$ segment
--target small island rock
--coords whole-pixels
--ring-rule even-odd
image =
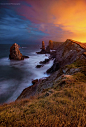
[[[19,45],[16,43],[15,43],[10,47],[10,51],[9,58],[11,61],[12,59],[15,60],[24,60],[24,58],[30,58],[27,56],[23,56],[19,49]]]

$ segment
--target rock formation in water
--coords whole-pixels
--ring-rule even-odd
[[[54,49],[53,41],[51,40],[49,40],[49,43],[47,47],[46,48],[46,53],[50,53],[51,52],[49,51]]]
[[[44,66],[40,64],[36,66],[36,68],[40,68]]]
[[[45,44],[43,40],[42,43],[42,50],[45,51]]]
[[[24,60],[24,58],[30,58],[27,56],[23,56],[19,49],[19,45],[16,43],[15,43],[11,46],[10,51],[9,59],[11,60],[13,59],[14,60]]]
[[[45,44],[43,40],[42,42],[42,47],[40,52],[35,52],[38,54],[45,54],[46,53],[45,46]]]
[[[45,61],[40,61],[40,64],[44,64],[49,63],[50,59],[49,58],[47,59],[43,60]]]
[[[55,42],[51,40],[49,40],[49,43],[46,47],[45,49],[45,44],[43,40],[42,43],[42,47],[40,52],[35,52],[38,54],[47,54],[45,53],[50,54],[52,52],[52,55],[54,53],[55,55],[55,51],[54,50],[56,50],[59,46],[63,44],[63,42]],[[53,53],[52,51],[49,50],[53,50]]]
[[[49,44],[46,48],[46,53],[50,53],[50,49]]]
[[[51,40],[49,40],[49,47],[52,51],[53,49],[53,41]]]

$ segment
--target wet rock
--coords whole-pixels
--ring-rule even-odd
[[[15,43],[11,46],[10,50],[9,59],[12,60],[12,59],[15,60],[24,60],[24,58],[30,58],[27,56],[23,56],[19,49],[19,45],[16,43]]]
[[[36,68],[40,68],[44,66],[43,65],[37,65]]]
[[[29,98],[35,95],[37,87],[37,86],[36,82],[34,85],[30,86],[27,88],[25,88],[17,99],[18,100],[25,98]]]
[[[19,47],[20,46],[16,43],[15,43],[11,46],[10,51],[9,59],[19,60],[23,60],[24,58],[20,52]]]
[[[45,59],[44,61],[40,61],[40,64],[44,64],[48,63],[50,59]]]
[[[50,53],[50,49],[49,44],[46,48],[46,53]]]
[[[38,79],[36,79],[32,81],[33,86],[34,84],[38,83]]]
[[[55,59],[53,66],[46,71],[48,73],[52,73],[58,70],[59,68],[60,70],[60,64],[58,62],[57,63]]]
[[[60,48],[57,48],[55,56],[55,60],[53,65],[50,69],[49,68],[47,72],[50,73],[56,71],[60,68],[65,66],[66,65],[73,63],[75,61],[80,58],[82,60],[83,59],[85,55],[84,56],[83,52],[86,52],[86,48],[85,48],[84,44],[83,44],[79,42],[73,41],[75,40],[68,39],[63,43],[61,43],[63,44],[58,47]]]
[[[45,54],[46,53],[45,46],[45,44],[43,40],[42,42],[42,47],[40,52],[35,52],[38,54]]]
[[[29,58],[29,56],[23,56],[23,58]]]
[[[52,51],[51,53],[50,51],[50,58],[56,58],[56,51]]]

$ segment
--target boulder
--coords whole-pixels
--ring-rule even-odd
[[[27,56],[23,56],[23,58],[30,58]]]
[[[34,84],[38,83],[38,79],[36,79],[32,81],[33,86]]]
[[[40,64],[45,64],[49,62],[51,60],[49,59],[45,59],[44,61],[40,61]]]
[[[11,61],[12,59],[15,60],[24,60],[24,58],[30,58],[27,56],[23,56],[19,49],[19,45],[16,43],[15,43],[10,47],[10,51],[9,58]]]
[[[37,65],[36,68],[40,68],[44,66],[43,65]]]

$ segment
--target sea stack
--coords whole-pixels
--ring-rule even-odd
[[[45,51],[45,44],[43,40],[42,43],[42,50]]]
[[[35,52],[38,54],[45,54],[46,52],[45,48],[45,44],[43,40],[42,42],[42,48],[39,48],[42,50],[39,52]]]
[[[24,58],[22,55],[22,53],[20,53],[19,46],[17,43],[15,43],[11,46],[10,50],[10,54],[9,57],[10,61],[11,59],[16,60],[23,60]]]
[[[42,48],[40,49],[42,49],[40,53],[43,54],[47,53],[46,52],[45,48],[45,44],[43,40],[42,43]]]
[[[49,47],[52,51],[53,49],[53,41],[51,40],[49,40]]]

